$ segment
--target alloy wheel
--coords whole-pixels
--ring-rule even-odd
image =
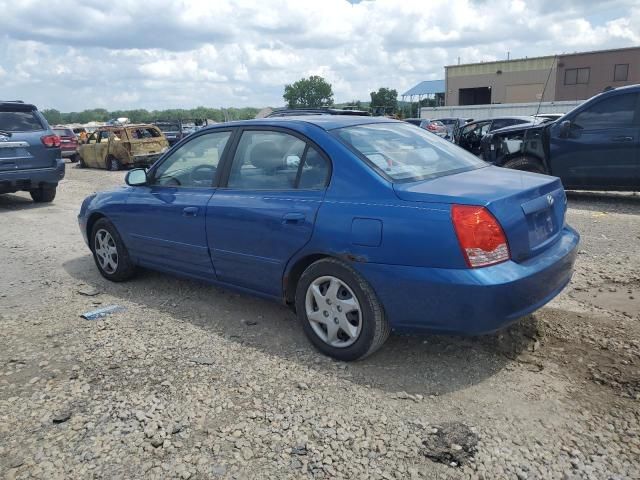
[[[314,280],[307,289],[305,304],[306,316],[313,330],[320,339],[330,346],[338,348],[345,348],[353,344],[358,338],[362,329],[362,311],[358,300],[353,292],[345,282],[333,276],[323,276]]]
[[[106,274],[113,274],[117,270],[118,264],[118,253],[116,244],[111,234],[106,229],[99,229],[96,233],[94,246],[95,252],[101,267]]]

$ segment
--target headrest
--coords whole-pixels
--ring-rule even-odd
[[[279,146],[274,141],[263,141],[263,142],[256,144],[251,151],[250,156],[250,161],[255,167],[267,170],[274,170],[284,166],[284,156]]]

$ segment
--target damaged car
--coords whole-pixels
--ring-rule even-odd
[[[511,127],[488,133],[482,140],[482,158],[493,165],[537,173],[549,174],[559,177],[566,189],[605,190],[640,190],[640,85],[633,85],[607,91],[593,97],[555,121],[534,125],[530,124]]]
[[[157,158],[169,148],[169,143],[161,131],[154,125],[141,124],[137,125],[117,126],[108,126],[102,127],[93,132],[87,139],[87,143],[79,146],[78,151],[81,167],[100,168],[114,171],[132,167],[147,167],[154,163]]]

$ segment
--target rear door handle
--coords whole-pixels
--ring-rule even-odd
[[[634,137],[630,136],[616,136],[611,138],[611,140],[614,142],[632,142],[634,139]]]
[[[286,224],[300,224],[304,223],[306,217],[303,213],[293,212],[282,215],[284,216],[283,217],[283,223]]]
[[[198,207],[185,207],[183,210],[183,216],[192,217],[193,217],[197,216],[198,212]]]

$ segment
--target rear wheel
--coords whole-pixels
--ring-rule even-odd
[[[125,281],[132,277],[135,272],[135,265],[131,260],[127,250],[118,232],[113,224],[107,218],[101,218],[93,226],[90,239],[90,243],[96,265],[103,276],[109,280],[116,282]]]
[[[117,171],[121,169],[121,165],[117,158],[111,156],[107,158],[107,163],[106,168],[111,171]]]
[[[506,168],[508,168],[535,173],[546,174],[547,172],[543,164],[539,160],[533,159],[526,157],[523,157],[511,160],[510,160],[503,165]]]
[[[56,187],[54,186],[52,187],[41,187],[37,189],[30,190],[30,194],[34,202],[39,203],[48,203],[53,201],[56,195]]]
[[[299,280],[296,290],[296,310],[306,335],[318,350],[327,355],[343,361],[351,361],[364,358],[377,350],[389,336],[390,328],[381,305],[372,289],[365,279],[347,264],[336,259],[328,258],[315,262],[306,269]]]
[[[69,158],[71,163],[76,163],[80,160],[80,156],[76,153]]]

